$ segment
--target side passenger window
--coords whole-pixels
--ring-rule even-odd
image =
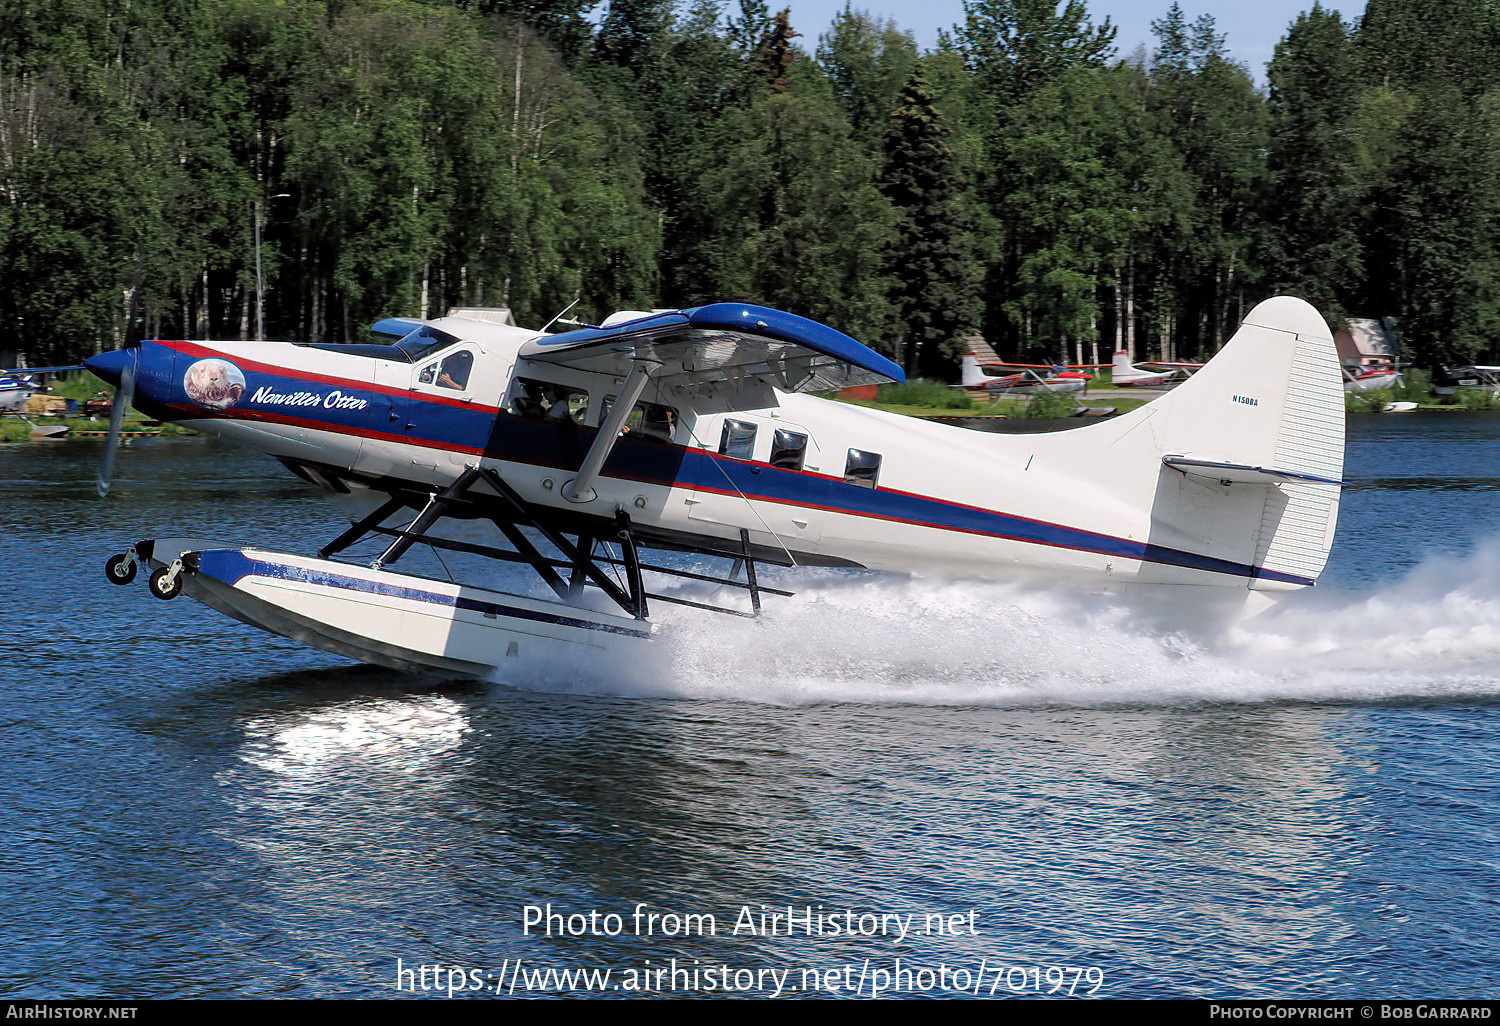
[[[674,408],[654,403],[641,401],[637,403],[627,416],[625,426],[628,431],[637,432],[645,439],[670,442],[673,438],[678,420],[678,414]],[[598,422],[602,428],[616,399],[613,395],[603,397]]]
[[[881,461],[881,454],[850,448],[848,452],[848,456],[844,478],[845,482],[859,486],[874,489],[877,485]]]
[[[721,454],[732,457],[747,460],[752,458],[756,431],[756,424],[749,422],[726,419],[723,426],[719,450]]]
[[[774,432],[770,463],[774,467],[797,471],[802,470],[808,438],[804,434],[785,429],[778,429]]]
[[[513,388],[510,403],[511,411],[524,417],[555,423],[583,423],[590,397],[586,391],[568,386],[518,377]]]

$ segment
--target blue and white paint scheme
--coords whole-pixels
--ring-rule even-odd
[[[17,374],[0,374],[0,412],[20,412],[25,406],[28,399],[40,389],[29,376]]]
[[[135,405],[143,412],[277,456],[302,476],[367,512],[392,495],[424,496],[451,486],[469,467],[495,472],[536,516],[571,532],[603,537],[623,511],[643,543],[734,555],[745,539],[754,556],[792,563],[975,577],[1041,576],[1095,584],[1209,589],[1253,610],[1316,581],[1326,561],[1336,522],[1343,461],[1342,379],[1330,331],[1319,314],[1303,300],[1279,296],[1255,307],[1216,357],[1178,388],[1131,413],[1064,431],[1026,436],[985,433],[870,410],[808,394],[903,377],[894,364],[835,329],[786,313],[735,303],[662,313],[621,312],[597,326],[552,335],[468,317],[383,321],[375,327],[392,345],[154,341],[89,360],[92,372],[113,382],[133,360]],[[470,494],[503,505],[501,494],[481,483]],[[197,396],[188,390],[189,371],[205,366]]]

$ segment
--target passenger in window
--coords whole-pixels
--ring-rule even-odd
[[[513,405],[513,412],[529,419],[542,419],[546,411],[546,407],[538,396],[538,389],[530,382],[523,379],[518,382]]]
[[[640,404],[643,411],[641,430],[644,438],[662,441],[671,441],[675,432],[677,413],[673,408],[651,403]]]
[[[568,393],[545,388],[542,401],[547,408],[543,420],[554,423],[573,423]]]

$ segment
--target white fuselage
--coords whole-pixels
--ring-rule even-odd
[[[1274,591],[1310,584],[1317,571],[1266,569],[1264,490],[1207,489],[1161,467],[1163,440],[1198,414],[1152,416],[1151,408],[1095,425],[1050,434],[1000,435],[937,424],[805,395],[775,392],[775,405],[754,411],[703,413],[694,408],[692,388],[648,385],[639,402],[674,411],[669,439],[653,439],[638,427],[621,436],[585,502],[564,497],[622,378],[517,357],[536,331],[448,317],[431,323],[461,340],[409,361],[383,358],[373,346],[356,350],[269,342],[169,342],[144,345],[136,384],[138,405],[188,426],[303,465],[346,472],[352,485],[442,489],[470,464],[492,468],[530,504],[609,520],[622,509],[632,521],[675,536],[737,541],[744,528],[752,545],[807,560],[890,570],[991,577],[1030,572],[1092,581],[1209,584]],[[1275,438],[1280,398],[1227,397],[1213,411],[1226,431]],[[523,406],[520,391],[543,386],[572,396],[543,417]]]

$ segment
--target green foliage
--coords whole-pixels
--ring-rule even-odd
[[[1023,416],[1036,419],[1056,419],[1072,416],[1080,406],[1074,394],[1045,391],[1041,391],[1032,395],[1028,400],[1024,409]]]
[[[1293,23],[1269,67],[1271,134],[1268,169],[1266,258],[1272,291],[1292,293],[1307,299],[1333,319],[1340,319],[1355,298],[1352,286],[1361,279],[1363,261],[1359,235],[1360,182],[1358,164],[1349,157],[1357,148],[1349,114],[1358,91],[1357,68],[1350,31],[1336,11],[1326,11],[1316,4]]]
[[[1360,392],[1346,392],[1344,396],[1346,411],[1350,413],[1363,414],[1381,413],[1388,404],[1394,401],[1395,397],[1392,389],[1384,388]]]
[[[8,418],[0,421],[0,443],[13,443],[30,441],[32,437],[32,425],[26,421],[14,418]]]
[[[1203,15],[1189,27],[1175,2],[1164,20],[1152,24],[1160,44],[1150,68],[1154,107],[1160,112],[1169,140],[1182,158],[1194,196],[1185,237],[1174,240],[1170,294],[1181,309],[1179,318],[1197,326],[1189,345],[1193,352],[1219,345],[1233,328],[1235,300],[1243,300],[1243,283],[1258,273],[1257,213],[1267,174],[1268,120],[1266,107],[1246,69],[1230,60],[1211,16]]]
[[[36,361],[64,362],[142,335],[251,337],[261,299],[272,336],[346,340],[377,316],[437,314],[454,305],[510,305],[521,323],[538,324],[577,298],[581,315],[727,299],[764,302],[823,320],[894,353],[926,377],[950,377],[958,328],[977,326],[1007,358],[1123,348],[1138,356],[1185,360],[1213,350],[1255,301],[1284,290],[1310,298],[1326,315],[1397,317],[1411,357],[1422,364],[1500,361],[1500,8],[1488,0],[1371,0],[1357,25],[1315,3],[1287,29],[1261,94],[1208,15],[1191,21],[1175,3],[1154,24],[1155,52],[1115,63],[1110,20],[1094,23],[1083,0],[967,0],[963,23],[925,55],[896,24],[846,6],[821,33],[773,12],[764,0],[665,0],[611,0],[596,29],[582,0],[59,0],[2,5],[0,30],[0,315]],[[260,222],[265,289],[257,291],[254,234]]]
[[[659,56],[658,52],[671,20],[671,0],[610,0],[606,15],[594,40],[591,56],[596,61],[615,65],[637,76]]]
[[[763,93],[748,110],[730,111],[720,126],[725,145],[714,166],[702,172],[698,201],[713,207],[713,233],[703,249],[709,287],[720,296],[762,303],[818,319],[880,346],[886,323],[886,283],[880,273],[881,253],[891,236],[893,215],[889,204],[871,183],[871,163],[849,136],[847,127],[828,93],[805,87],[788,93]]]
[[[877,400],[882,403],[940,409],[967,410],[976,408],[976,402],[967,391],[941,382],[915,377],[902,384],[881,385],[877,391]]]
[[[947,380],[955,377],[963,354],[960,333],[974,323],[977,267],[973,257],[972,229],[961,201],[956,162],[946,143],[947,132],[919,70],[904,85],[885,143],[885,165],[880,178],[880,188],[896,209],[900,220],[885,259],[904,369]]]
[[[1081,0],[1067,0],[1060,6],[1057,0],[969,0],[964,5],[965,23],[955,28],[956,41],[970,70],[981,80],[984,91],[1001,106],[1017,101],[1032,89],[1076,66],[1100,66],[1113,52],[1113,40],[1117,31],[1107,18],[1099,27],[1090,24],[1086,6]]]
[[[1488,389],[1459,389],[1456,394],[1458,405],[1465,410],[1478,411],[1487,411],[1500,410],[1500,394]]]
[[[818,65],[828,78],[854,136],[872,151],[878,150],[889,126],[892,109],[896,106],[901,88],[917,62],[917,45],[910,34],[899,31],[892,20],[879,21],[847,4],[844,10],[836,14],[830,30],[819,37],[816,55]]]

